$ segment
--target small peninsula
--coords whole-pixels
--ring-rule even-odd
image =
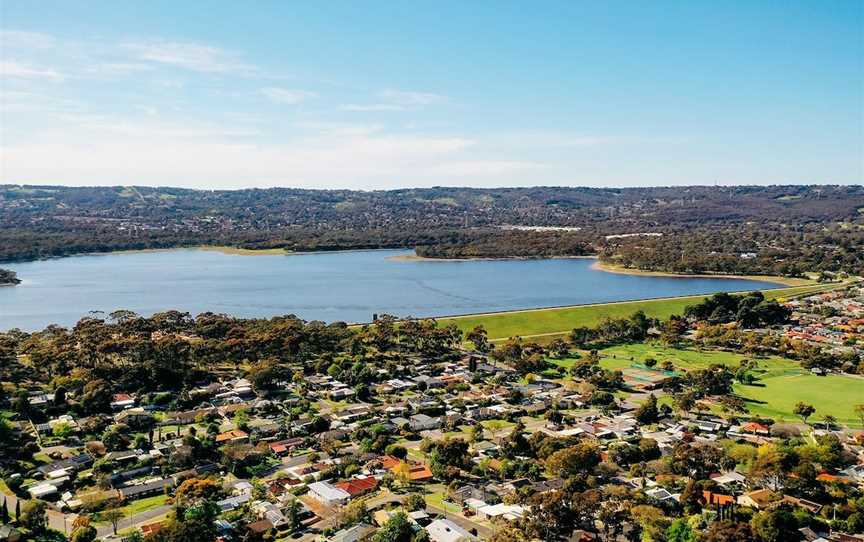
[[[16,285],[21,283],[21,280],[17,276],[16,272],[6,269],[0,268],[0,286],[7,285]]]

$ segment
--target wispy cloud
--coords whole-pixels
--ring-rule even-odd
[[[381,92],[379,96],[387,102],[399,105],[408,106],[420,106],[431,105],[446,102],[447,98],[443,95],[427,92],[405,91],[388,89]]]
[[[366,136],[381,132],[384,127],[380,124],[368,124],[337,122],[315,121],[294,122],[294,127],[319,135],[346,137]]]
[[[282,88],[278,87],[266,87],[259,90],[260,94],[264,96],[274,103],[284,105],[297,105],[311,98],[317,97],[316,93],[308,91]]]
[[[347,104],[339,106],[339,109],[345,111],[368,112],[393,111],[404,111],[408,109],[407,107],[395,104],[370,104],[366,105],[358,104]]]
[[[498,134],[490,138],[489,142],[503,148],[511,148],[530,149],[534,148],[555,149],[567,149],[640,145],[653,144],[667,144],[671,145],[683,143],[685,139],[680,137],[652,135],[648,136],[628,134],[613,135],[605,134],[591,134],[575,132],[538,131],[527,131],[523,132],[511,132]]]
[[[96,63],[87,67],[86,71],[93,74],[122,76],[151,71],[155,68],[151,65],[139,62],[107,62],[103,63]]]
[[[250,74],[259,71],[255,66],[242,62],[238,59],[238,55],[217,47],[193,42],[158,41],[128,42],[121,46],[139,60],[162,64],[204,73],[241,73]]]
[[[426,106],[444,103],[448,101],[447,97],[442,95],[428,92],[406,91],[387,89],[378,93],[377,97],[380,101],[375,103],[367,104],[348,104],[342,105],[338,108],[343,111],[364,112],[385,112],[408,111],[418,109]]]
[[[101,141],[104,136],[120,135],[141,140],[160,141],[173,140],[177,142],[187,140],[227,139],[260,135],[257,129],[238,126],[231,126],[209,122],[186,121],[164,121],[154,120],[158,111],[150,106],[135,107],[145,115],[147,119],[78,114],[63,116],[64,120],[70,125],[87,132],[87,141]]]
[[[64,114],[79,113],[86,110],[87,106],[79,101],[53,96],[39,92],[15,91],[3,89],[0,93],[1,98],[0,103],[0,113],[47,113],[60,115]]]
[[[0,45],[5,49],[49,49],[55,47],[57,42],[54,37],[46,34],[33,32],[13,30],[0,30]]]
[[[115,184],[119,182],[133,184],[196,186],[201,178],[207,178],[209,188],[250,186],[367,187],[383,183],[411,183],[436,165],[457,158],[473,145],[473,140],[457,137],[410,136],[377,134],[348,137],[341,135],[325,135],[267,144],[238,141],[233,137],[213,139],[199,136],[200,126],[167,127],[151,130],[145,127],[121,124],[98,126],[104,133],[98,138],[89,130],[70,138],[68,133],[51,140],[0,147],[5,166],[0,173],[0,182],[28,182],[62,175],[67,184]],[[136,136],[135,145],[116,134]],[[481,164],[469,166],[476,171],[485,170]],[[490,166],[486,171],[500,171],[500,166]],[[43,160],[46,155],[52,156],[52,161]],[[438,177],[428,183],[441,182]],[[101,160],[92,160],[97,153]]]
[[[64,75],[54,69],[41,67],[37,67],[24,63],[16,61],[0,61],[0,76],[9,78],[32,79],[41,79],[56,82],[60,82],[65,79]]]
[[[548,169],[550,165],[539,162],[523,160],[504,160],[488,159],[486,160],[456,160],[448,163],[436,164],[426,171],[427,174],[436,175],[446,179],[459,178],[465,178],[493,176],[497,176]]]

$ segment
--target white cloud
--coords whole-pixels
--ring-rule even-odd
[[[446,102],[447,98],[442,95],[427,92],[405,91],[389,89],[381,92],[379,96],[387,102],[399,105],[408,106],[420,106],[431,105]]]
[[[311,121],[295,122],[294,127],[311,132],[317,135],[327,135],[347,137],[369,135],[379,133],[383,130],[383,126],[379,124],[366,124],[335,122]]]
[[[151,84],[159,88],[166,89],[180,89],[184,88],[187,84],[183,81],[174,79],[162,79],[151,82]]]
[[[8,114],[13,113],[34,113],[67,114],[80,113],[86,109],[86,105],[78,101],[54,96],[39,92],[29,92],[4,90],[0,94],[0,113]],[[10,118],[4,124],[7,129],[15,125]]]
[[[347,104],[339,106],[339,110],[357,112],[382,112],[409,111],[421,108],[425,106],[448,102],[447,96],[426,92],[403,91],[388,89],[378,93],[378,97],[383,100],[381,103],[363,104]]]
[[[15,61],[2,61],[0,64],[0,77],[28,79],[39,79],[48,80],[54,82],[60,82],[64,80],[64,75],[54,69],[35,67],[28,64]]]
[[[129,51],[135,58],[145,61],[168,65],[203,73],[243,73],[248,74],[256,72],[257,68],[251,65],[240,62],[235,54],[213,46],[190,42],[177,42],[156,40],[141,42],[129,42],[122,45],[123,49]]]
[[[158,116],[159,112],[157,108],[151,106],[141,105],[136,105],[134,108],[140,111],[144,114],[149,117],[154,117]]]
[[[486,160],[460,160],[436,165],[428,169],[426,173],[432,175],[436,175],[446,179],[496,176],[547,169],[550,165],[539,162],[523,160],[504,160],[488,159]]]
[[[260,89],[260,93],[274,103],[284,105],[296,105],[308,99],[317,97],[317,93],[306,91],[282,88],[278,87],[267,87]]]
[[[153,66],[145,63],[137,62],[108,62],[106,63],[98,63],[88,66],[86,70],[89,73],[104,75],[113,75],[120,76],[134,74],[154,70]]]
[[[0,149],[3,163],[0,182],[45,182],[62,179],[63,184],[131,184],[193,186],[201,187],[288,186],[369,188],[433,182],[428,173],[451,161],[463,161],[476,143],[473,139],[456,136],[401,135],[384,133],[378,126],[311,124],[302,127],[310,132],[274,142],[260,142],[258,138],[242,138],[252,131],[193,123],[185,125],[146,121],[135,122],[106,118],[69,117],[68,125],[29,143],[9,145]],[[491,165],[485,170],[493,175],[502,167]],[[485,169],[479,162],[471,166],[476,172]],[[434,182],[442,182],[440,169],[434,175]]]
[[[357,104],[347,104],[339,106],[339,109],[344,111],[367,112],[396,111],[406,111],[408,108],[404,106],[395,104],[371,104],[367,105]]]
[[[25,31],[7,30],[0,30],[0,43],[3,49],[9,48],[32,49],[49,49],[55,47],[56,41],[52,36],[45,34]]]
[[[168,122],[155,119],[157,110],[147,105],[140,109],[148,119],[147,120],[119,118],[111,116],[87,115],[65,115],[61,118],[73,129],[80,129],[83,140],[104,141],[106,136],[120,136],[136,140],[127,142],[132,147],[149,141],[171,141],[180,146],[187,144],[189,140],[204,139],[218,139],[247,137],[259,135],[259,131],[255,129],[204,122]],[[61,141],[68,138],[66,128],[62,128],[56,139]],[[45,134],[45,138],[50,140],[53,134]]]

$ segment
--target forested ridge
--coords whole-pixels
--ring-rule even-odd
[[[282,188],[215,191],[143,187],[78,187],[0,185],[0,261],[20,261],[90,252],[203,245],[227,245],[253,249],[278,247],[290,250],[326,250],[412,247],[425,257],[540,257],[596,254],[625,267],[690,273],[707,272],[795,274],[803,270],[861,272],[864,229],[864,186],[673,187],[612,189],[549,187],[485,189],[437,188],[382,191],[316,190]]]

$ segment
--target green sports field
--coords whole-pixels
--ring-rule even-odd
[[[835,416],[840,423],[851,426],[860,427],[862,421],[855,415],[854,408],[855,404],[864,404],[864,378],[845,375],[818,376],[806,373],[796,375],[771,377],[763,380],[765,387],[735,385],[735,392],[744,398],[752,400],[748,402],[748,410],[757,415],[786,420],[799,420],[792,412],[796,403],[800,401],[812,405],[816,408],[816,412],[808,421],[812,423],[821,419],[826,413]]]
[[[442,326],[454,322],[462,331],[468,331],[478,325],[484,326],[488,333],[490,340],[501,340],[516,336],[527,338],[547,338],[567,333],[575,327],[584,326],[593,327],[606,317],[613,318],[627,317],[639,310],[644,311],[648,317],[667,318],[673,314],[681,314],[686,306],[699,302],[707,296],[694,296],[565,307],[462,316],[437,319]],[[765,296],[770,299],[775,299],[836,288],[836,285],[813,285],[769,290],[765,290]]]
[[[622,369],[634,363],[642,364],[646,358],[653,357],[659,364],[668,359],[679,370],[693,370],[716,364],[738,366],[743,358],[757,361],[758,366],[754,373],[759,378],[758,385],[735,384],[734,392],[747,401],[749,413],[781,420],[800,421],[793,413],[794,405],[800,401],[813,405],[817,412],[809,421],[817,421],[827,414],[835,416],[841,424],[858,427],[862,424],[854,412],[854,405],[864,403],[864,378],[846,375],[816,376],[803,369],[796,361],[777,356],[754,358],[739,353],[668,347],[658,343],[646,343],[611,347],[600,351],[602,366],[608,369]],[[568,367],[574,360],[561,360],[558,364]]]
[[[668,360],[679,370],[690,370],[704,368],[714,364],[718,364],[730,366],[738,366],[742,360],[754,358],[736,352],[716,351],[669,347],[655,342],[623,345],[611,347],[600,351],[601,357],[601,365],[609,369],[620,369],[629,366],[633,363],[644,364],[645,358],[654,358],[659,365]],[[796,362],[779,356],[769,356],[755,359],[760,367],[754,372],[762,379],[780,376],[801,374],[802,370]]]

